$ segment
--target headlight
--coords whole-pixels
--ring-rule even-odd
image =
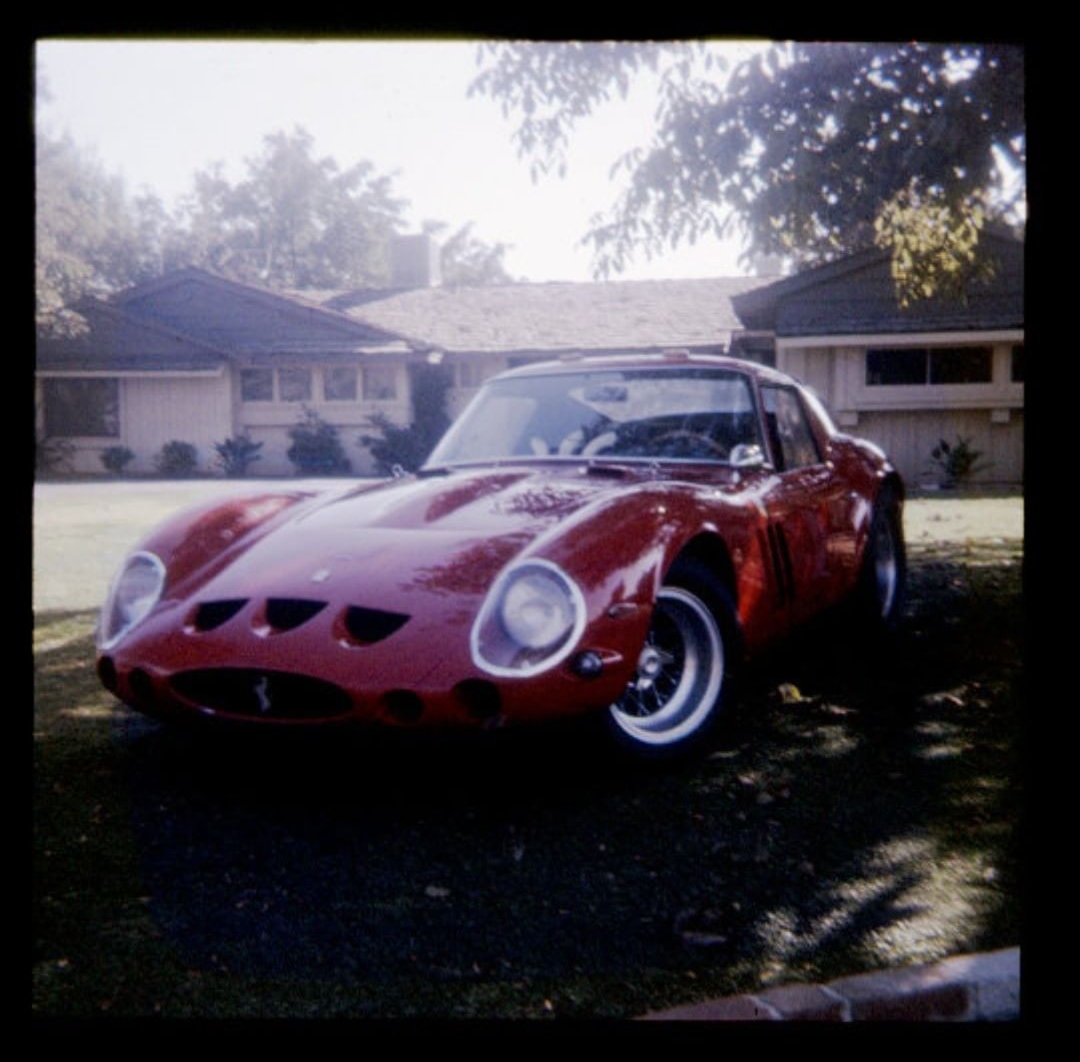
[[[160,559],[150,552],[137,552],[128,557],[114,581],[100,619],[98,634],[99,648],[109,649],[148,614],[160,597],[165,581],[165,569]]]
[[[542,560],[529,560],[507,570],[492,587],[472,629],[473,660],[486,671],[498,675],[527,676],[549,668],[566,657],[577,642],[585,623],[584,599],[578,586],[553,563]]]

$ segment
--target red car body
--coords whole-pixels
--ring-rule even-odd
[[[669,751],[697,741],[712,725],[735,663],[832,605],[863,594],[873,619],[891,625],[899,612],[903,578],[902,483],[880,450],[837,432],[815,398],[789,377],[746,362],[673,354],[648,358],[590,359],[532,367],[498,378],[540,387],[571,371],[621,381],[591,393],[622,403],[638,372],[693,371],[695,381],[716,373],[753,400],[740,414],[762,445],[734,460],[529,453],[443,465],[435,457],[416,474],[319,493],[287,487],[181,513],[140,542],[118,580],[133,580],[134,623],[111,594],[100,625],[98,671],[107,689],[136,709],[164,718],[219,718],[265,727],[365,724],[491,726],[611,709],[616,736],[641,752]],[[664,707],[652,684],[667,667],[684,700],[710,700],[692,719],[652,734],[633,725],[646,693]],[[812,438],[802,463],[787,460],[766,406],[779,400],[801,412]],[[497,647],[520,622],[557,625],[557,650]],[[669,617],[660,648],[651,650],[660,598]],[[663,437],[686,447],[691,431],[667,431]]]

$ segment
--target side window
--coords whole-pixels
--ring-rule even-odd
[[[815,440],[796,392],[790,388],[766,386],[762,388],[763,405],[772,449],[781,466],[780,471],[804,467],[820,463],[821,459]]]

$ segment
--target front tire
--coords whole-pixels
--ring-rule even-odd
[[[704,569],[688,565],[674,571],[658,593],[648,633],[639,656],[637,669],[621,698],[607,709],[608,728],[620,746],[640,758],[667,758],[685,754],[702,743],[714,727],[727,703],[736,661],[735,610],[725,589]]]

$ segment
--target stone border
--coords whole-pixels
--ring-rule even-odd
[[[1015,1021],[1020,1017],[1020,949],[1016,947],[983,954],[955,956],[937,963],[870,973],[838,979],[823,985],[793,984],[644,1015],[643,1020],[678,1021],[815,1021],[849,1022],[872,1021]]]

